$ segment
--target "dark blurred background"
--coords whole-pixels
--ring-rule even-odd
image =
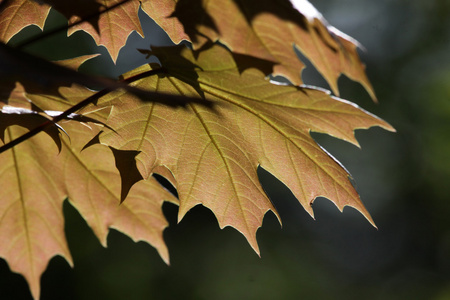
[[[170,225],[164,234],[171,256],[171,266],[166,266],[153,248],[144,242],[135,243],[114,229],[108,237],[108,249],[102,247],[77,211],[66,202],[64,206],[67,238],[76,265],[72,270],[61,257],[53,258],[42,278],[42,299],[397,299],[450,299],[450,6],[449,0],[378,0],[317,0],[312,2],[331,24],[358,40],[368,51],[360,52],[380,103],[374,104],[361,86],[345,78],[340,78],[341,97],[350,100],[387,121],[396,128],[397,134],[375,128],[355,132],[363,149],[324,135],[313,134],[314,138],[346,166],[356,180],[359,193],[378,226],[377,231],[355,210],[347,207],[342,214],[327,199],[318,199],[314,204],[316,221],[309,217],[288,189],[260,169],[260,176],[265,188],[273,200],[283,220],[282,229],[273,214],[268,213],[257,235],[261,251],[261,259],[256,255],[241,234],[230,228],[220,230],[213,214],[206,208],[199,206],[190,211],[180,224],[176,224],[177,207],[166,203],[163,208]],[[143,63],[144,59],[134,49],[170,43],[165,35],[146,15],[141,14],[146,40],[133,32],[115,67],[108,55],[103,55],[85,64],[82,68],[102,75],[116,76]],[[27,47],[28,51],[56,59],[97,52],[107,54],[103,48],[95,46],[92,39],[79,31],[68,39],[61,34]],[[0,299],[31,299],[28,288],[22,276],[10,272],[4,260],[0,260]],[[322,78],[310,67],[303,72],[304,82],[329,88]],[[46,29],[65,23],[58,14],[52,13]],[[30,26],[13,43],[40,31]]]

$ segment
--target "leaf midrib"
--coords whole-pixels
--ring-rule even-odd
[[[36,277],[35,276],[35,272],[33,260],[33,250],[30,239],[30,234],[28,228],[28,217],[26,207],[24,200],[23,186],[21,180],[20,172],[19,168],[17,155],[16,151],[16,147],[11,148],[14,163],[16,176],[17,178],[17,182],[19,193],[20,201],[22,208],[22,216],[24,223],[25,232],[28,251],[27,250],[28,255],[28,259],[30,263],[29,265],[31,270],[32,278]],[[7,133],[11,141],[12,139],[11,127],[7,127]]]
[[[259,118],[281,135],[287,139],[309,159],[314,162],[314,164],[318,166],[325,174],[331,178],[335,178],[325,169],[324,169],[318,161],[306,153],[302,148],[303,147],[298,146],[296,142],[289,138],[287,134],[276,126],[277,125],[272,123],[269,119],[255,111],[249,107],[237,101],[234,101],[230,98],[226,98],[222,95],[220,93],[216,93],[215,90],[216,89],[220,90],[219,88],[209,85],[202,83],[202,90],[218,98],[235,105],[249,112]],[[332,181],[335,182],[345,190],[347,194],[351,196],[352,194],[347,188],[347,187],[343,185],[339,182],[335,180]],[[302,141],[314,147],[317,147],[317,144],[315,142],[314,144],[309,141],[302,139]],[[227,92],[229,91],[224,90],[220,91]],[[254,99],[250,100],[259,101]],[[326,155],[330,155],[327,152]],[[231,93],[233,95],[237,95],[232,93]],[[340,165],[337,166],[340,167]]]
[[[239,200],[239,194],[235,185],[230,167],[227,162],[223,153],[217,142],[214,138],[205,122],[196,108],[194,104],[189,104],[189,106],[195,114],[197,118],[200,122],[206,133],[222,159],[223,162],[227,171],[228,177],[230,180],[233,190],[235,196]],[[238,204],[241,212],[244,217],[246,228],[248,232],[251,232],[249,225],[245,216],[244,210],[242,206],[240,201],[238,200]],[[181,95],[185,96],[182,90],[178,86],[172,79],[171,77],[168,77],[169,80],[178,92]],[[230,203],[231,199],[227,203],[225,210],[227,210]]]

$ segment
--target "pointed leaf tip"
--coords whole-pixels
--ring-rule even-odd
[[[326,133],[341,139],[355,143],[354,129],[374,126],[389,127],[385,122],[347,101],[331,96],[328,92],[310,87],[277,86],[266,80],[263,73],[253,68],[240,71],[229,51],[219,46],[213,46],[194,55],[191,50],[184,48],[165,52],[164,67],[168,70],[164,77],[147,77],[131,84],[160,92],[189,96],[198,95],[198,88],[203,92],[205,99],[215,103],[215,109],[211,110],[196,103],[187,104],[186,109],[173,108],[154,103],[143,103],[130,95],[122,93],[109,102],[114,108],[107,123],[116,131],[101,135],[101,142],[117,149],[140,152],[134,157],[144,179],[159,167],[167,168],[180,198],[178,221],[195,205],[201,204],[213,211],[221,228],[231,226],[243,234],[255,251],[259,253],[256,234],[267,210],[277,211],[262,189],[256,172],[259,165],[279,179],[291,190],[308,213],[313,216],[310,201],[321,196],[331,200],[341,209],[347,205],[357,208],[373,223],[361,202],[357,193],[348,178],[348,174],[341,164],[319,146],[310,135],[311,131]],[[133,73],[145,72],[149,66],[137,68]]]
[[[376,98],[365,72],[365,67],[361,62],[356,49],[360,45],[356,41],[329,25],[322,15],[308,1],[288,0],[275,1],[271,0],[251,0],[243,1],[223,0],[201,1],[202,9],[195,10],[196,16],[192,17],[193,10],[188,8],[198,6],[197,0],[178,0],[174,14],[183,25],[185,32],[189,34],[195,49],[200,49],[210,41],[219,41],[233,52],[276,63],[271,73],[285,77],[295,85],[302,85],[301,71],[306,65],[299,59],[292,45],[306,57],[326,80],[335,94],[340,95],[337,83],[338,78],[342,74],[362,84],[375,102]]]

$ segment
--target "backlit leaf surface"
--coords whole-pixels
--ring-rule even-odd
[[[116,62],[120,50],[125,44],[128,37],[132,31],[136,31],[140,36],[144,36],[142,30],[138,16],[139,5],[139,1],[107,0],[105,1],[97,1],[99,4],[99,13],[102,9],[125,2],[124,3],[111,10],[101,13],[97,19],[97,24],[93,24],[90,22],[84,22],[69,28],[68,34],[70,35],[79,30],[83,30],[93,37],[97,45],[101,45],[105,46],[111,56],[113,61]],[[82,18],[78,16],[73,16],[69,18],[69,24],[79,21]]]
[[[81,151],[86,143],[90,141],[99,131],[98,125],[90,123],[83,125],[78,122],[69,121],[62,124],[70,136],[70,141],[67,137],[61,138],[62,148],[60,154],[56,145],[48,135],[41,133],[0,155],[0,179],[2,183],[0,193],[0,256],[6,259],[12,271],[22,274],[29,284],[34,298],[38,299],[40,291],[39,285],[40,277],[52,256],[61,255],[72,265],[72,260],[64,235],[64,221],[62,211],[62,202],[68,195],[70,202],[81,214],[104,246],[109,228],[114,228],[126,234],[136,241],[143,240],[155,247],[165,262],[169,262],[168,251],[164,243],[162,233],[167,224],[161,210],[163,199],[177,204],[177,199],[162,187],[152,177],[133,186],[128,196],[127,202],[120,205],[120,175],[115,166],[112,151],[103,145],[95,144]],[[29,95],[34,103],[44,108],[49,105],[54,108],[65,109],[73,104],[64,98]],[[27,132],[25,128],[14,125],[6,128],[4,136],[5,143]],[[82,88],[62,88],[61,93],[67,98],[76,99],[83,96]],[[108,113],[103,110],[93,110],[87,115],[97,120],[104,120]]]
[[[184,28],[180,21],[176,18],[171,16],[175,8],[176,1],[170,0],[160,0],[156,1],[150,0],[145,0],[141,2],[142,10],[158,24],[167,34],[174,43],[177,44],[184,40],[188,41],[190,40],[189,36],[185,33]]]
[[[109,228],[114,228],[126,234],[136,241],[142,240],[146,241],[156,248],[165,262],[169,262],[168,250],[163,240],[162,232],[168,224],[161,210],[162,202],[166,200],[174,203],[178,203],[177,199],[167,191],[152,177],[142,181],[133,186],[125,202],[120,205],[120,192],[121,178],[115,166],[112,152],[105,146],[96,144],[81,151],[83,146],[87,143],[85,129],[79,124],[72,124],[73,128],[70,132],[71,139],[75,139],[81,143],[66,143],[67,155],[63,164],[65,168],[64,172],[65,182],[70,203],[79,211],[102,243],[106,248],[106,240]]]
[[[178,204],[178,200],[161,186],[151,175],[156,172],[167,178],[177,189],[180,198],[179,221],[195,205],[201,204],[211,209],[221,227],[232,226],[245,236],[255,251],[259,253],[256,234],[267,211],[277,212],[260,185],[256,170],[260,165],[288,186],[308,213],[313,215],[311,204],[318,197],[327,197],[341,210],[346,206],[354,207],[374,224],[351,183],[347,171],[311,138],[310,131],[322,132],[357,145],[353,130],[375,126],[393,130],[389,124],[347,101],[333,97],[326,91],[303,86],[300,73],[304,66],[297,56],[296,49],[309,59],[328,82],[334,93],[338,95],[337,80],[341,73],[363,84],[374,99],[374,95],[356,51],[357,42],[327,24],[321,15],[305,0],[178,0],[82,0],[73,2],[50,0],[0,0],[0,40],[5,43],[25,26],[34,24],[42,28],[51,6],[68,18],[70,24],[81,23],[70,28],[68,34],[82,29],[93,37],[97,44],[106,47],[114,62],[132,30],[143,36],[137,13],[140,7],[164,29],[174,43],[191,40],[198,53],[184,48],[155,48],[141,52],[159,57],[162,65],[145,65],[124,75],[125,79],[137,79],[130,85],[148,91],[203,99],[214,105],[203,105],[202,100],[186,102],[185,106],[169,105],[163,95],[139,93],[139,99],[121,84],[99,84],[100,80],[58,67],[0,44],[0,109],[0,126],[0,139],[5,143],[20,136],[40,123],[93,95],[94,91],[71,85],[102,86],[115,91],[98,100],[100,107],[90,106],[78,111],[78,118],[69,117],[34,137],[0,154],[0,256],[6,259],[11,269],[24,275],[35,299],[39,297],[39,279],[49,260],[59,254],[73,265],[64,235],[62,204],[65,198],[78,210],[105,247],[109,228],[116,228],[136,241],[143,240],[155,247],[165,262],[170,261],[162,233],[167,224],[160,207],[164,200]],[[271,83],[264,77],[271,73],[284,76],[297,86],[279,86]],[[87,56],[59,63],[74,70]],[[150,76],[146,72],[159,68],[159,74]],[[228,47],[211,46],[216,40]],[[69,136],[60,135],[62,127]]]
[[[184,40],[189,40],[189,36],[185,32],[183,26],[177,18],[171,16],[175,8],[176,1],[168,0],[145,0],[141,1],[131,0],[95,0],[67,1],[45,0],[40,1],[34,0],[12,0],[5,3],[0,8],[0,41],[7,43],[11,38],[26,26],[35,25],[42,30],[51,7],[68,18],[68,35],[81,30],[91,35],[97,44],[106,47],[114,62],[116,62],[120,49],[124,46],[129,35],[135,30],[143,38],[143,33],[138,16],[139,7],[159,25],[169,36],[176,45]]]
[[[58,150],[55,144],[49,137],[42,134],[5,152],[0,155],[0,179],[2,183],[0,191],[0,240],[0,256],[7,260],[12,271],[22,274],[26,279],[35,298],[39,296],[39,284],[41,275],[47,266],[49,260],[56,255],[62,255],[72,266],[72,261],[64,235],[64,221],[62,213],[62,203],[65,197],[63,182],[60,176],[54,176],[62,171],[57,158]],[[26,132],[22,127],[12,126],[6,130],[6,141],[17,137]]]
[[[297,85],[302,83],[300,72],[305,66],[298,58],[294,48],[301,52],[317,69],[325,78],[334,92],[338,94],[337,78],[343,74],[363,85],[372,97],[376,99],[372,87],[365,74],[365,67],[360,61],[357,51],[358,42],[328,24],[321,14],[307,0],[262,0],[223,0],[188,0],[172,1],[164,0],[154,1],[146,0],[141,3],[143,11],[164,29],[175,44],[184,40],[193,41],[195,47],[199,48],[209,40],[219,40],[230,48],[233,52],[275,62],[273,74],[284,76]],[[68,18],[70,25],[81,20],[85,21],[69,28],[68,34],[83,30],[92,36],[98,45],[105,46],[115,63],[120,50],[124,46],[129,35],[134,31],[143,36],[143,32],[138,18],[139,2],[122,0],[84,1],[77,3],[47,0],[45,5],[32,0],[14,0],[7,4],[0,13],[4,15],[0,22],[0,34],[6,42],[16,33],[28,24],[36,24],[42,28],[49,9],[49,4]],[[22,14],[16,15],[21,10],[25,10]],[[111,10],[104,10],[113,7]]]
[[[375,100],[374,94],[356,50],[357,42],[326,23],[321,14],[307,1],[269,0],[179,0],[175,14],[181,21],[194,43],[195,47],[200,48],[208,39],[214,41],[218,40],[230,48],[233,52],[275,62],[274,75],[280,75],[287,78],[296,85],[302,84],[300,73],[304,65],[298,58],[294,48],[298,49],[312,63],[328,82],[332,90],[338,95],[337,80],[341,73],[356,81],[360,82]],[[200,4],[202,9],[197,8]]]
[[[190,103],[187,108],[174,109],[151,103],[143,103],[129,94],[116,93],[115,99],[108,99],[108,104],[115,105],[107,122],[115,131],[101,136],[101,142],[118,149],[139,151],[136,160],[137,166],[145,179],[157,170],[170,170],[162,172],[176,185],[180,200],[179,220],[194,205],[203,204],[214,212],[221,227],[232,226],[244,234],[254,249],[259,252],[255,235],[267,210],[276,211],[259,184],[256,170],[259,164],[273,174],[288,186],[306,210],[313,216],[311,205],[315,198],[321,196],[332,200],[341,211],[346,205],[356,208],[373,224],[372,219],[364,207],[348,178],[349,174],[340,164],[316,144],[310,135],[310,131],[323,132],[358,145],[352,130],[377,126],[392,130],[391,126],[349,102],[332,97],[326,92],[312,88],[274,85],[267,81],[259,70],[248,69],[240,73],[230,53],[220,46],[214,46],[195,55],[188,49],[175,48],[154,48],[152,53],[159,57],[164,67],[169,70],[168,75],[149,77],[133,83],[140,88],[192,96],[199,95],[215,103],[213,109]],[[146,65],[126,74],[125,77],[132,76],[150,69],[151,65]]]
[[[50,6],[41,2],[26,0],[10,0],[0,6],[0,41],[6,43],[16,34],[25,27],[33,25],[37,26],[43,31],[44,24],[50,10]]]

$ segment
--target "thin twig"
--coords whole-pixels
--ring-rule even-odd
[[[53,125],[58,122],[64,119],[71,114],[83,108],[89,104],[94,103],[99,99],[115,89],[113,88],[106,88],[102,90],[87,98],[66,110],[59,115],[54,117],[50,120],[46,121],[37,127],[32,130],[13,140],[0,147],[0,153],[5,151],[34,136],[48,127]],[[121,82],[130,83],[140,79],[146,77],[159,74],[166,71],[162,68],[159,69],[151,70],[126,79]],[[166,95],[170,97],[172,96]]]
[[[5,151],[34,136],[47,128],[64,119],[72,113],[74,113],[89,104],[93,103],[106,94],[119,88],[124,88],[129,92],[137,96],[158,96],[158,98],[154,98],[149,101],[151,101],[171,106],[183,106],[188,102],[200,103],[211,108],[212,103],[203,99],[197,99],[142,90],[141,89],[129,86],[127,84],[146,77],[162,73],[167,72],[164,68],[160,68],[142,73],[118,82],[111,82],[98,78],[97,80],[101,85],[106,86],[105,88],[68,109],[54,118],[43,123],[34,129],[0,147],[0,153]],[[18,44],[14,49],[20,49],[39,40],[44,39],[60,31],[65,30],[82,23],[101,14],[114,9],[119,6],[131,0],[125,0],[111,6],[100,12],[89,15],[82,19],[69,25],[62,26],[46,32],[37,36],[33,37]],[[97,78],[87,78],[95,83]],[[88,79],[81,78],[83,82]],[[6,2],[0,2],[1,5]]]

